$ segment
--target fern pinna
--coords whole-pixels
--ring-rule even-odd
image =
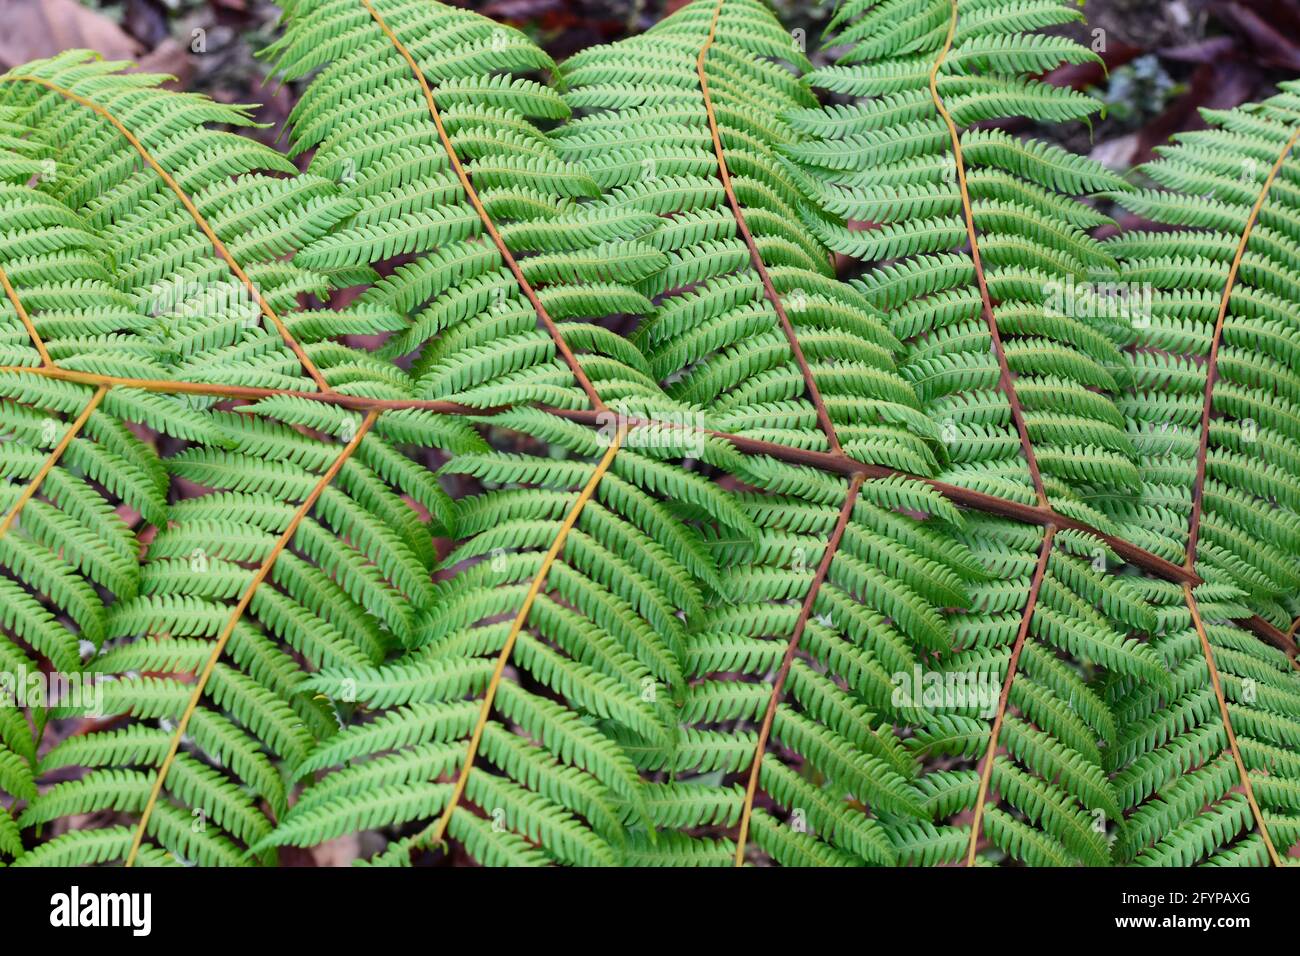
[[[934,398],[960,462],[950,475],[960,485],[1006,479],[1006,450],[1019,447],[1040,502],[1112,536],[1153,547],[1139,565],[1184,586],[1189,617],[1195,615],[1193,562],[1156,545],[1145,491],[1164,476],[1136,467],[1145,430],[1133,420],[1128,391],[1142,387],[1119,349],[1150,325],[1146,296],[1135,295],[1131,272],[1119,284],[1111,254],[1080,231],[1102,223],[1096,212],[1058,193],[1103,189],[1112,176],[1056,149],[965,126],[1011,111],[1045,121],[1085,115],[1079,95],[1045,86],[1028,75],[1090,54],[1059,39],[1014,32],[1077,17],[1065,5],[1020,9],[987,4],[913,3],[905,13],[894,5],[845,5],[838,42],[853,44],[838,64],[813,76],[836,92],[879,97],[908,118],[906,133],[874,127],[878,114],[850,102],[801,116],[823,141],[800,152],[821,210],[883,224],[862,234],[831,224],[844,252],[874,258],[911,255],[868,274],[858,285],[894,311],[894,330],[909,345],[911,376],[923,398]],[[1191,751],[1154,753],[1187,725],[1189,710],[1152,716],[1182,695],[1164,672],[1177,662],[1126,635],[1160,633],[1170,622],[1142,603],[1169,604],[1168,589],[1095,573],[1114,557],[1096,538],[1070,540],[1075,549],[1094,553],[1093,567],[1051,549],[1061,521],[1047,520],[1036,569],[1025,552],[1018,566],[1030,584],[1026,600],[1000,582],[975,599],[1021,609],[1015,642],[1010,614],[998,640],[982,620],[963,667],[990,658],[978,645],[1011,645],[1000,706],[985,750],[967,861],[975,861],[980,828],[996,848],[1031,863],[1108,862],[1106,823],[1168,782]],[[1154,857],[1194,863],[1257,823],[1253,852],[1268,846],[1267,829],[1257,807],[1240,829],[1216,829],[1200,821],[1184,832],[1156,831],[1126,848],[1130,859],[1149,843]],[[1127,714],[1137,727],[1118,726],[1094,692],[1088,702],[1043,655],[1043,643],[1106,669],[1093,680],[1113,697],[1140,687],[1144,710]],[[909,247],[872,247],[878,235],[888,241],[891,220],[935,214],[936,233]],[[1034,538],[1007,527],[994,536],[1000,552]],[[990,787],[1019,813],[1015,818],[985,804]],[[1218,694],[1204,686],[1208,643],[1199,659],[1202,706]],[[1252,619],[1252,609],[1220,605],[1218,612]],[[962,226],[967,235],[954,256],[947,246]],[[882,54],[906,48],[909,57],[882,61]],[[1143,774],[1148,790],[1124,790]],[[1255,616],[1251,622],[1277,639],[1278,634]],[[1240,761],[1236,780],[1251,788]],[[1003,743],[1011,760],[994,756]]]
[[[1146,189],[1056,146],[1000,132],[988,121],[1019,114],[1047,124],[1087,120],[1096,102],[1036,77],[1092,53],[1044,30],[1079,17],[1071,6],[998,0],[849,0],[837,10],[820,70],[759,0],[695,0],[643,35],[554,62],[519,31],[429,0],[294,0],[267,58],[284,81],[303,83],[282,154],[237,132],[253,116],[72,51],[0,76],[0,377],[4,674],[77,677],[62,689],[0,698],[0,851],[17,864],[274,865],[283,851],[352,836],[359,861],[400,866],[455,851],[485,865],[1269,864],[1300,842],[1292,477],[1288,327],[1295,286],[1295,93],[1220,115],[1141,171]],[[1096,241],[1103,199],[1175,228]],[[356,287],[345,308],[323,308],[335,290]]]
[[[1169,864],[1191,864],[1237,834],[1247,834],[1223,854],[1228,862],[1278,862],[1297,837],[1297,798],[1295,662],[1241,633],[1230,620],[1249,614],[1295,636],[1297,565],[1290,538],[1296,519],[1296,435],[1290,425],[1295,363],[1288,346],[1294,308],[1299,168],[1293,149],[1300,135],[1300,101],[1289,83],[1280,96],[1226,113],[1206,110],[1207,131],[1181,135],[1142,171],[1155,186],[1123,195],[1121,203],[1159,222],[1186,228],[1168,233],[1133,232],[1110,241],[1127,275],[1149,287],[1150,314],[1131,339],[1128,355],[1134,389],[1124,408],[1133,434],[1140,435],[1145,492],[1129,503],[1128,521],[1162,551],[1206,583],[1163,595],[1165,631],[1156,647],[1175,675],[1175,697],[1165,700],[1166,714],[1142,687],[1115,687],[1113,698],[1144,725],[1124,768],[1127,805],[1136,806],[1125,851]],[[1200,764],[1196,774],[1178,778],[1180,768]]]

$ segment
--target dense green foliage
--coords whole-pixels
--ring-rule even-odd
[[[1221,114],[1126,177],[1044,141],[1004,133],[995,121],[1086,122],[1100,104],[1040,75],[1096,55],[1052,30],[1081,16],[1053,0],[845,0],[825,40],[831,65],[816,68],[761,0],[695,0],[645,34],[554,62],[519,31],[432,0],[291,0],[267,62],[300,90],[281,153],[240,133],[256,117],[73,50],[0,76],[0,669],[0,854],[5,864],[275,865],[282,850],[345,838],[360,862],[425,863],[450,845],[482,865],[937,865],[1268,865],[1300,842],[1300,680],[1290,622],[1300,614],[1300,164],[1300,88]],[[1107,202],[1171,227],[1117,233]]]

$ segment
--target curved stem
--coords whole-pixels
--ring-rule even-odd
[[[178,751],[183,736],[220,658],[238,623],[251,602],[255,592],[267,578],[280,555],[292,540],[301,522],[305,518],[321,495],[359,445],[379,415],[379,411],[373,410],[368,413],[347,445],[315,485],[304,502],[299,507],[271,551],[258,568],[220,633],[195,684],[185,709],[173,732],[167,753],[155,777],[151,791],[138,823],[125,866],[132,867],[136,859],[152,813]]]
[[[759,277],[765,294],[775,312],[802,376],[820,426],[834,454],[842,454],[842,449],[828,411],[783,302],[776,290],[752,235],[732,183],[705,69],[708,54],[714,42],[724,0],[717,0],[707,36],[697,56],[696,70],[712,141],[719,177],[738,229],[747,248],[753,268]]]
[[[30,316],[21,301],[3,268],[0,268],[0,285],[3,289],[6,296],[14,307],[20,320],[24,326],[45,367],[54,367],[54,363]]]
[[[777,709],[782,698],[786,681],[821,586],[825,579],[851,516],[865,477],[859,473],[853,477],[835,526],[826,546],[801,608],[780,666],[775,677],[759,733],[754,757],[751,765],[740,819],[735,855],[735,867],[743,866],[748,829],[761,771],[761,767]]]
[[[152,155],[139,139],[107,109],[80,95],[41,77],[20,74],[0,77],[0,82],[24,82],[36,84],[89,109],[97,115],[106,120],[123,136],[180,201],[213,246],[215,250],[248,291],[265,317],[270,320],[287,346],[292,350],[304,369],[323,392],[330,392],[328,384],[306,353],[262,295],[250,278],[235,260],[190,197]]]
[[[106,385],[101,385],[65,433],[62,439],[47,458],[37,473],[21,492],[16,502],[0,523],[0,539],[6,534],[18,517],[20,512],[36,493],[45,479],[88,420],[90,416],[102,401],[110,388]]]
[[[1050,555],[1056,528],[1052,525],[1046,525],[1038,560],[1031,582],[1029,593],[1015,642],[1013,646],[983,762],[974,814],[972,821],[966,863],[968,867],[974,865],[978,841],[981,834],[982,820],[998,744],[999,735],[1008,705],[1011,687],[1017,673],[1018,662],[1028,635]]]
[[[506,640],[497,658],[495,667],[483,697],[475,726],[451,796],[437,821],[415,840],[415,846],[427,841],[435,846],[442,842],[451,818],[463,795],[492,706],[506,666],[521,631],[554,563],[585,506],[593,496],[600,482],[612,464],[629,428],[626,423],[621,423],[608,448],[565,518],[531,583],[522,605],[513,622]]]
[[[466,196],[476,211],[494,245],[551,337],[556,347],[581,387],[597,410],[606,410],[602,399],[564,338],[501,236],[462,164],[444,124],[431,88],[423,71],[409,50],[368,0],[359,0],[411,69],[419,85],[443,147]]]
[[[951,0],[951,18],[945,42],[929,73],[929,90],[934,104],[949,132],[973,267],[980,293],[983,313],[990,333],[999,370],[999,384],[1007,398],[1013,419],[1027,463],[1032,483],[1041,505],[1045,506],[1049,504],[1033,446],[1028,433],[1023,411],[1006,356],[982,264],[980,249],[966,174],[959,132],[938,91],[938,74],[952,46],[958,19],[958,0]]]
[[[336,391],[317,392],[181,380],[128,378],[71,370],[55,366],[0,366],[0,373],[28,374],[81,384],[131,388],[160,393],[193,394],[249,401],[284,396],[338,406],[357,411],[419,409],[441,414],[478,415],[491,413],[492,409],[482,409],[448,401],[430,400],[376,399],[350,395]]]
[[[716,430],[633,417],[623,417],[628,426],[655,425],[693,430],[727,442],[742,454],[765,455],[775,459],[849,477],[905,479],[928,486],[958,506],[1043,526],[1051,524],[1062,530],[1074,530],[1100,539],[1127,563],[1173,583],[1198,585],[1203,582],[1195,572],[1147,551],[1133,543],[1055,511],[1050,506],[1032,505],[933,479],[863,462],[848,456],[801,448]],[[458,414],[488,418],[507,409],[477,409],[446,401],[372,399],[333,392],[328,394],[161,380],[127,379],[55,368],[17,366],[0,368],[0,373],[26,373],[84,384],[132,387],[155,391],[213,395],[249,401],[283,395],[336,405],[359,411],[417,409],[442,414]],[[1295,663],[1298,647],[1280,630],[1257,615],[1241,622],[1242,626],[1283,651]],[[534,406],[552,415],[594,427],[605,427],[605,414],[592,410],[561,409],[542,405]]]
[[[1282,865],[1263,818],[1262,812],[1256,800],[1247,770],[1240,752],[1236,737],[1231,724],[1229,712],[1211,647],[1191,585],[1184,585],[1185,600],[1201,645],[1227,737],[1230,750],[1237,768],[1240,780],[1258,829],[1265,844],[1272,866]]]
[[[1192,507],[1186,551],[1186,565],[1189,570],[1195,567],[1202,513],[1208,454],[1209,429],[1213,403],[1213,390],[1218,377],[1218,357],[1231,296],[1252,231],[1272,185],[1286,158],[1300,137],[1300,126],[1289,139],[1269,172],[1247,219],[1228,272],[1215,323],[1208,360],[1195,475],[1192,492]]]

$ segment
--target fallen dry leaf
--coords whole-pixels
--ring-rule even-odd
[[[111,60],[135,59],[141,51],[138,43],[107,17],[72,0],[0,0],[0,21],[5,27],[0,33],[0,68],[7,69],[34,59],[50,56],[67,49],[80,48],[96,50]]]

